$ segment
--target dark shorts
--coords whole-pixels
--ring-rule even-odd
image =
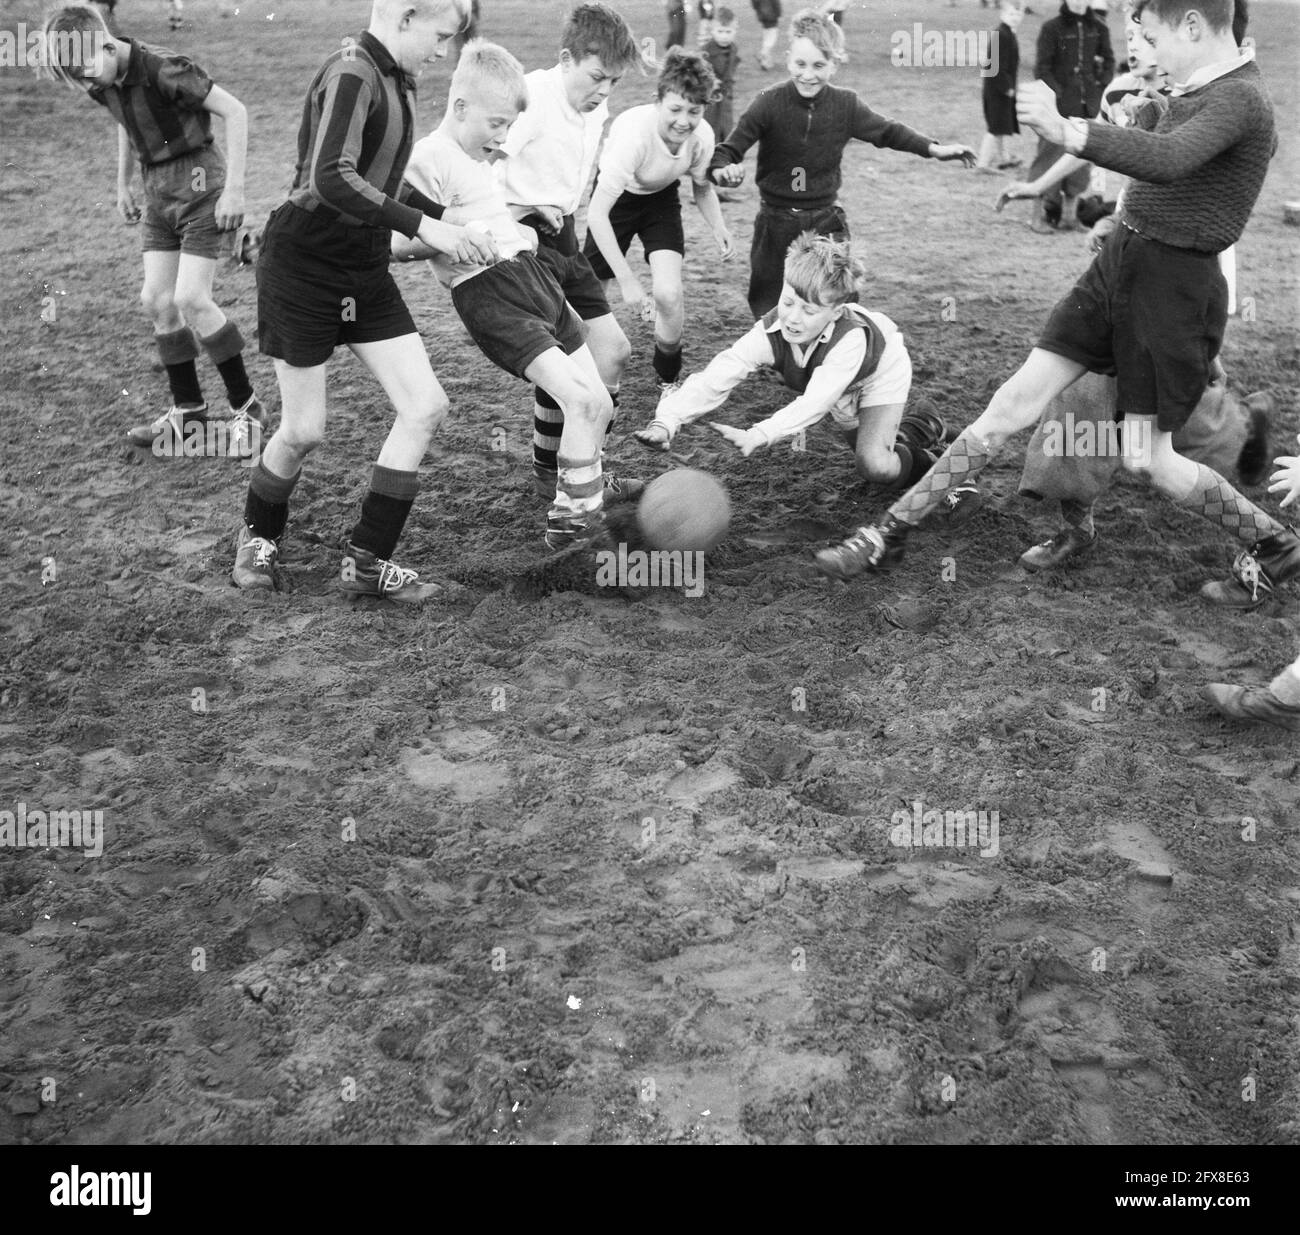
[[[476,344],[493,363],[521,379],[527,367],[543,353],[557,346],[570,356],[584,345],[584,329],[547,266],[531,253],[524,253],[487,269],[453,288],[451,294],[454,306]]]
[[[217,203],[225,187],[225,163],[220,151],[214,147],[207,147],[159,164],[142,168],[142,183],[145,200],[142,233],[142,251],[175,252],[213,259],[219,256],[229,235],[218,230],[215,216]]]
[[[633,238],[640,238],[647,262],[653,251],[668,250],[684,255],[684,234],[678,185],[675,180],[671,185],[653,194],[622,193],[610,210],[610,221],[621,252],[626,254]],[[615,277],[589,231],[582,251],[597,278],[603,281]]]
[[[806,230],[842,241],[850,239],[849,226],[844,210],[837,204],[806,210],[785,208],[763,204],[755,219],[751,243],[751,271],[748,298],[751,312],[756,320],[777,304],[784,281],[784,264],[790,245]]]
[[[389,269],[391,233],[387,228],[348,226],[285,202],[269,218],[257,266],[259,348],[262,353],[301,368],[324,364],[338,345],[382,341],[418,332]]]
[[[779,26],[782,12],[780,0],[751,0],[761,28],[768,29]]]
[[[1117,414],[1155,415],[1158,429],[1170,433],[1185,425],[1209,384],[1211,362],[1219,353],[1227,316],[1227,289],[1216,254],[1180,249],[1141,236],[1120,223],[1077,284],[1055,307],[1036,345],[1080,363],[1093,372],[1117,377]]]
[[[540,244],[537,257],[549,270],[562,289],[569,304],[583,321],[590,321],[610,314],[611,310],[601,282],[594,273],[586,257],[579,251],[574,218],[566,215],[563,230],[556,236],[549,236],[536,226],[536,219],[530,216],[521,221],[537,230]]]

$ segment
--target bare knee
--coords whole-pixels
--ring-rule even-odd
[[[447,418],[450,408],[449,398],[436,383],[416,394],[398,410],[399,417],[413,431],[427,440],[439,431]]]
[[[684,298],[680,288],[655,290],[654,299],[657,313],[660,317],[675,320],[680,319],[684,311]],[[630,343],[628,347],[630,355]]]
[[[900,474],[900,464],[897,456],[891,450],[860,452],[855,455],[855,467],[857,472],[865,481],[875,484],[889,484],[897,481]]]
[[[156,319],[166,316],[175,310],[176,306],[171,290],[166,288],[160,288],[145,284],[141,290],[139,299],[144,312],[152,319]]]
[[[192,322],[207,311],[217,307],[209,294],[203,291],[178,287],[172,298],[176,308],[187,320]]]

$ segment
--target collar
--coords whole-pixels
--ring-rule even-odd
[[[130,49],[130,55],[125,71],[121,72],[114,81],[113,88],[129,84],[137,84],[145,80],[145,70],[142,53],[143,45],[132,39],[122,36],[117,41],[126,44]]]
[[[800,364],[802,366],[810,354],[819,346],[829,341],[841,318],[833,318],[821,334],[811,341],[805,344],[797,344],[785,339],[786,344],[793,349]],[[770,326],[766,327],[766,333],[780,333],[780,327],[779,320],[774,320]]]
[[[360,34],[358,41],[360,45],[373,61],[381,73],[395,78],[404,89],[414,92],[416,87],[416,80],[399,66],[386,46],[367,29]]]
[[[811,109],[817,102],[824,98],[831,88],[831,83],[827,82],[817,94],[811,98],[804,97],[798,90],[793,80],[788,80],[785,87],[789,96],[795,104]]]
[[[1248,49],[1244,52],[1239,50],[1237,55],[1228,60],[1201,67],[1191,74],[1185,83],[1173,85],[1171,95],[1176,96],[1189,94],[1207,85],[1214,80],[1233,72],[1254,60],[1254,49]]]
[[[585,125],[586,117],[570,104],[565,88],[562,67],[557,64],[548,69],[540,71],[548,82],[560,106],[563,113],[570,121],[577,120]]]

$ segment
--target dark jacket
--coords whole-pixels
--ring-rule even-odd
[[[1063,2],[1059,15],[1044,23],[1038,35],[1035,76],[1050,85],[1056,94],[1058,111],[1064,117],[1096,118],[1103,90],[1113,77],[1115,61],[1108,28],[1103,20],[1090,11],[1076,16]]]

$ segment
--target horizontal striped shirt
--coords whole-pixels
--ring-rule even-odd
[[[160,164],[212,145],[211,117],[204,105],[213,83],[207,73],[189,58],[163,49],[154,49],[128,38],[119,39],[130,47],[130,60],[123,76],[111,86],[93,86],[89,91],[90,97],[107,108],[127,133],[132,146],[144,167]]]
[[[314,78],[305,99],[298,139],[298,161],[289,201],[308,212],[320,212],[346,225],[385,228],[414,238],[425,214],[440,218],[443,209],[403,182],[403,173],[413,145],[415,84],[379,40],[366,30],[355,40],[349,39],[326,59]]]

